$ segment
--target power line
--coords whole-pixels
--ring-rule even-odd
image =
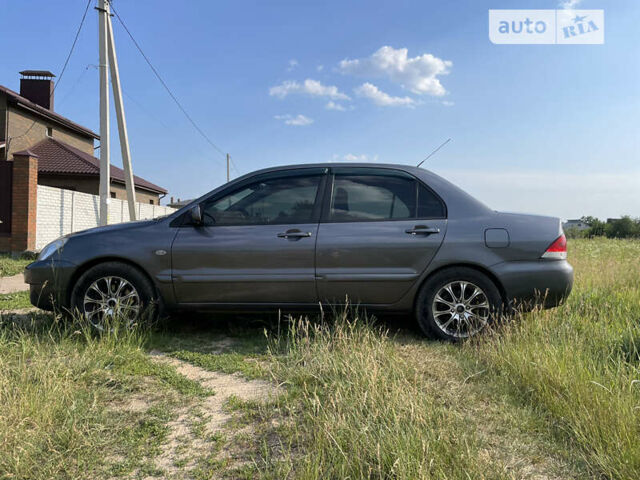
[[[49,100],[53,97],[54,93],[62,78],[66,70],[68,64],[76,45],[85,20],[87,15],[88,10],[92,0],[88,0],[80,23],[77,30],[72,44],[60,73],[54,87],[51,92]],[[23,136],[27,135],[37,122],[37,120],[34,120],[30,127],[21,135],[10,138],[9,140],[23,137]]]
[[[111,10],[115,15],[140,53],[153,72],[156,77],[191,124],[206,141],[216,150],[225,157],[226,153],[212,141],[209,137],[197,124],[178,100],[171,90],[162,78],[157,70],[153,65],[121,18],[116,9],[111,4]]]
[[[64,103],[70,96],[75,90],[75,89],[80,83],[86,73],[91,67],[96,67],[93,65],[87,65],[82,71],[80,75],[70,88],[62,99],[56,102],[57,105],[60,105],[60,103]]]
[[[230,159],[231,167],[236,173],[239,177],[240,176],[242,175],[239,170],[236,166],[234,160],[233,162],[233,158],[230,154]]]

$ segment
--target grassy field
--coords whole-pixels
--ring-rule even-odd
[[[422,339],[408,322],[369,320],[361,312],[347,311],[331,318],[300,320],[192,316],[178,319],[151,332],[116,330],[98,338],[82,324],[62,324],[49,315],[4,316],[0,321],[0,478],[300,478],[497,479],[550,478],[640,479],[640,241],[572,240],[568,257],[576,270],[576,283],[569,301],[560,308],[524,315],[473,342],[455,346]],[[21,300],[0,298],[1,309]]]
[[[22,257],[14,258],[10,255],[6,254],[0,254],[0,277],[6,276],[10,276],[18,274],[23,272],[25,266],[32,262],[33,262],[34,258],[30,257]]]

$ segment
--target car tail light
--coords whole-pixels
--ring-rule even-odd
[[[567,241],[564,233],[554,241],[547,249],[541,258],[550,259],[555,259],[562,260],[567,258]]]

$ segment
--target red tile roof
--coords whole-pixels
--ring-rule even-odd
[[[28,149],[38,156],[38,172],[42,174],[65,175],[82,175],[99,176],[99,160],[93,156],[86,153],[74,147],[54,138],[46,138]],[[150,191],[155,193],[166,194],[167,190],[144,179],[134,175],[134,183],[136,187]],[[112,182],[124,184],[124,172],[121,168],[111,165],[110,170]]]

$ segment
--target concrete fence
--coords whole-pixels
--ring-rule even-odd
[[[65,234],[98,226],[99,220],[99,196],[47,186],[37,185],[37,205],[35,247],[37,251],[48,243]],[[126,201],[117,199],[110,199],[109,210],[109,224],[118,223],[129,221],[129,209]],[[156,205],[136,203],[136,211],[138,219],[148,219],[172,213],[175,209],[168,207]]]

